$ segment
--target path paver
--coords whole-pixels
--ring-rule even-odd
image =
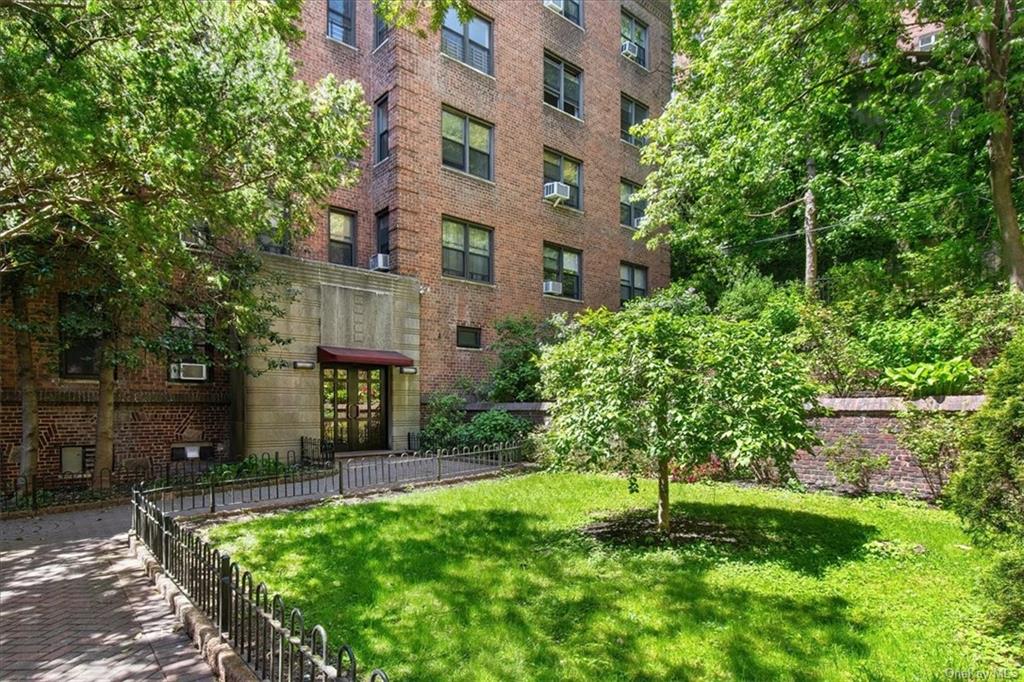
[[[136,561],[127,555],[127,529],[130,523],[130,506],[120,506],[107,509],[73,512],[23,519],[0,521],[0,680],[101,680],[105,681],[172,680],[184,682],[213,679],[212,671],[183,632],[164,601],[148,581]]]

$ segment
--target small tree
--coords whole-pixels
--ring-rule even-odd
[[[890,457],[885,454],[876,454],[864,445],[863,437],[858,433],[839,438],[834,442],[822,448],[819,452],[826,460],[826,466],[839,482],[853,486],[856,494],[861,495],[867,494],[870,490],[871,477],[875,474],[886,470],[890,464]]]
[[[545,349],[541,362],[544,391],[556,400],[547,437],[556,466],[624,471],[634,491],[640,474],[656,469],[659,490],[658,525],[662,533],[670,530],[669,493],[670,465],[693,466],[707,461],[713,454],[733,468],[745,468],[758,461],[771,460],[784,469],[797,449],[809,446],[815,439],[805,420],[805,405],[814,400],[815,392],[799,359],[777,341],[763,335],[750,323],[730,322],[703,315],[679,316],[658,308],[634,312],[628,310],[618,313],[600,310],[583,314],[561,342]]]
[[[892,431],[897,442],[914,456],[925,478],[932,500],[941,496],[951,473],[955,467],[960,455],[959,446],[964,434],[964,421],[961,415],[954,413],[942,413],[922,410],[912,405],[895,415],[900,426]]]

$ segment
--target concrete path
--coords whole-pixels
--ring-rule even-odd
[[[72,512],[31,518],[0,521],[0,680],[100,680],[105,681],[172,680],[187,682],[213,679],[212,672],[177,624],[165,602],[145,578],[136,561],[127,556],[127,530],[130,524],[130,506],[120,506],[107,509]]]

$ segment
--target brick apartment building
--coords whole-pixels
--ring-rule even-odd
[[[328,195],[315,235],[293,244],[266,244],[268,265],[288,273],[303,291],[279,325],[296,341],[278,354],[287,366],[245,381],[244,445],[230,446],[229,389],[225,373],[212,366],[205,382],[173,379],[163,358],[140,370],[118,374],[116,457],[160,461],[175,457],[297,448],[300,434],[337,439],[344,450],[403,448],[406,434],[417,429],[421,395],[485,377],[495,321],[510,315],[544,316],[602,306],[617,309],[623,299],[644,294],[669,282],[669,254],[633,240],[641,206],[629,204],[628,195],[646,176],[629,124],[660,113],[672,87],[670,0],[474,0],[475,18],[465,25],[451,12],[439,34],[391,29],[376,18],[370,0],[306,0],[301,14],[305,36],[294,50],[300,77],[312,83],[329,73],[361,81],[374,113],[361,181]],[[76,368],[75,348],[60,354],[55,336],[39,341],[41,471],[86,470],[95,433],[96,384],[85,349]],[[0,453],[7,476],[16,471],[20,418],[12,343],[0,343]],[[45,320],[58,308],[57,295],[33,311]]]

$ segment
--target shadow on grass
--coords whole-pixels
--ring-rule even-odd
[[[743,505],[685,502],[671,505],[671,531],[667,536],[657,529],[655,509],[634,509],[601,517],[581,530],[585,535],[612,546],[633,549],[679,547],[703,543],[713,546],[718,552],[741,560],[778,563],[803,574],[818,577],[828,568],[862,556],[864,544],[878,536],[878,528],[848,519],[827,516],[801,511]]]
[[[705,573],[717,564],[734,560],[776,562],[813,577],[830,565],[851,559],[875,529],[849,521],[795,511],[693,503],[676,504],[676,516],[699,528],[698,520],[735,539],[717,559],[699,561],[679,560],[601,546],[575,530],[550,530],[542,514],[487,508],[440,509],[428,503],[398,505],[376,503],[264,518],[245,525],[218,529],[215,540],[240,543],[235,557],[306,613],[306,623],[323,623],[334,641],[347,640],[365,665],[384,667],[394,679],[687,679],[708,675],[708,649],[716,649],[718,676],[724,666],[733,677],[759,679],[781,676],[814,680],[816,663],[824,657],[866,655],[860,628],[841,597],[796,597],[710,584]]]

